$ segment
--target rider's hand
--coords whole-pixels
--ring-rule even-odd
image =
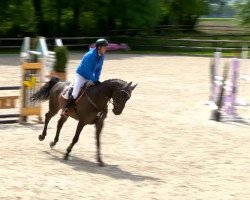
[[[96,85],[100,85],[102,83],[99,81],[95,81],[94,84]]]

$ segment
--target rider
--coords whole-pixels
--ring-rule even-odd
[[[83,57],[79,65],[76,70],[75,77],[74,85],[73,89],[72,94],[67,101],[61,115],[67,116],[66,112],[68,108],[72,105],[74,101],[77,97],[79,93],[81,88],[83,87],[85,83],[88,84],[93,84],[98,85],[102,83],[99,80],[99,79],[101,72],[104,59],[104,55],[107,50],[108,45],[108,41],[105,39],[98,39],[95,44],[95,48],[91,48]]]

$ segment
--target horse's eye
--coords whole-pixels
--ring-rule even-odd
[[[124,98],[129,99],[130,97],[127,93],[123,92],[122,91],[121,97]]]

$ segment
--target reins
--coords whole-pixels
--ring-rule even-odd
[[[90,97],[87,93],[86,91],[85,94],[90,103],[91,103],[96,110],[101,111],[105,109],[99,109],[99,108],[96,104]],[[111,103],[110,102],[114,105],[112,101],[111,102],[111,98],[110,100],[109,98],[105,96],[108,101],[107,103]],[[108,106],[108,104],[106,104],[106,106],[104,108]]]
[[[104,108],[108,106],[109,103],[111,103],[114,107],[117,106],[117,103],[112,100],[113,99],[106,97],[108,96],[105,96],[107,100],[107,104],[106,105],[103,109],[99,109],[99,107],[97,105],[90,97],[87,93],[87,92],[86,90],[85,94],[88,100],[96,110],[98,110],[100,114],[104,109]],[[124,92],[130,99],[131,95],[132,94],[129,94],[126,90],[122,89],[121,92]]]

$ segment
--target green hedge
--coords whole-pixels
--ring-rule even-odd
[[[56,47],[55,50],[55,60],[56,58],[53,68],[56,72],[65,72],[66,70],[68,59],[68,52],[66,47],[64,46],[59,46],[61,47]]]

